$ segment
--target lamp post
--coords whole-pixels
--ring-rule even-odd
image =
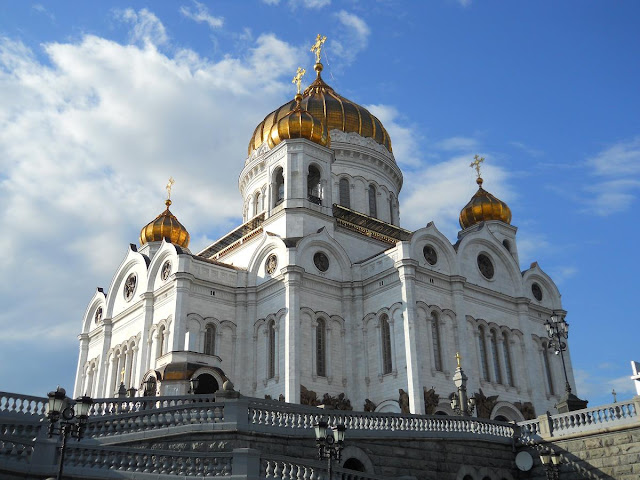
[[[548,448],[544,448],[540,454],[540,459],[542,464],[545,469],[546,476],[547,480],[559,480],[559,466],[561,462],[561,456]]]
[[[566,321],[564,316],[554,311],[550,319],[545,322],[545,326],[547,334],[551,341],[548,344],[548,348],[561,357],[565,381],[565,394],[556,407],[560,413],[564,413],[575,410],[586,408],[588,402],[580,399],[572,393],[571,387],[568,378],[564,356],[563,352],[567,350],[567,344],[569,325]]]
[[[476,400],[473,396],[468,399],[466,385],[468,379],[461,367],[461,357],[459,353],[456,353],[457,367],[453,377],[453,380],[458,390],[452,394],[450,400],[450,405],[452,409],[457,415],[464,416],[472,416],[476,404]]]
[[[70,437],[75,438],[79,441],[82,437],[93,401],[91,397],[85,395],[76,399],[74,404],[66,395],[66,391],[62,388],[58,386],[55,391],[49,392],[48,397],[48,411],[47,415],[49,422],[48,435],[50,439],[53,434],[57,434],[61,437],[62,441],[60,448],[58,471],[56,479],[61,480],[62,476],[65,452],[68,438]]]
[[[316,445],[318,449],[318,459],[327,458],[328,480],[332,480],[332,459],[340,460],[341,452],[344,447],[344,439],[346,427],[341,424],[334,427],[329,427],[327,421],[321,420],[314,425],[316,438]]]

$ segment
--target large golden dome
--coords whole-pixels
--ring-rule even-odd
[[[316,63],[314,67],[317,73],[317,78],[303,93],[301,103],[302,108],[312,116],[324,123],[328,132],[334,129],[340,130],[347,133],[352,132],[356,133],[363,137],[371,138],[380,144],[385,146],[389,152],[392,152],[391,139],[381,122],[365,108],[339,95],[328,85],[322,79],[320,73],[323,67],[321,63]],[[283,105],[269,114],[256,128],[248,146],[248,155],[268,139],[273,125],[296,108],[296,101],[294,100]]]
[[[510,225],[512,214],[510,209],[506,203],[500,200],[482,188],[483,179],[479,176],[476,181],[479,187],[478,190],[467,204],[462,210],[459,217],[459,222],[462,229],[465,229],[478,223],[490,220],[499,220]]]
[[[325,123],[315,117],[301,107],[302,95],[297,94],[295,98],[296,103],[296,107],[285,115],[272,126],[269,132],[267,140],[271,149],[285,139],[304,138],[324,146],[329,146],[329,138]]]
[[[165,203],[166,209],[151,222],[141,229],[140,236],[140,245],[150,242],[162,241],[164,239],[169,242],[184,248],[188,247],[190,239],[190,235],[186,229],[170,211],[171,200],[167,199]]]

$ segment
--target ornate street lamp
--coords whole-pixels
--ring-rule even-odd
[[[191,377],[189,381],[190,385],[190,388],[189,393],[194,394],[196,394],[199,384],[200,380],[199,377]]]
[[[566,321],[564,316],[554,311],[550,319],[545,322],[545,326],[547,334],[551,341],[548,344],[548,348],[561,357],[565,381],[565,395],[556,406],[559,413],[563,413],[586,408],[588,401],[580,399],[572,393],[570,384],[568,378],[564,356],[563,352],[567,350],[567,344],[569,325]]]
[[[450,405],[452,409],[457,415],[464,416],[472,416],[476,404],[476,400],[473,396],[469,398],[467,396],[466,384],[468,379],[461,367],[461,357],[459,353],[456,353],[457,367],[453,377],[453,381],[457,388],[456,392],[452,393],[450,400]]]
[[[49,422],[48,434],[50,439],[53,434],[58,434],[62,440],[60,451],[57,480],[62,480],[63,465],[67,442],[69,437],[75,438],[79,441],[82,437],[93,401],[91,397],[85,395],[76,399],[74,403],[66,395],[66,391],[62,388],[58,386],[55,391],[49,392],[48,397],[48,411],[47,415]]]
[[[544,448],[540,454],[540,459],[542,464],[545,469],[546,475],[547,480],[559,480],[559,466],[561,463],[561,456],[548,448]]]
[[[344,447],[344,440],[346,427],[342,424],[333,427],[329,427],[327,421],[321,420],[314,425],[316,440],[316,445],[318,449],[318,459],[327,459],[328,480],[332,480],[332,459],[340,461],[341,452]]]

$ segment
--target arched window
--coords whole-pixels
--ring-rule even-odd
[[[268,327],[268,378],[275,378],[276,364],[275,366],[276,358],[276,339],[275,320],[270,320]]]
[[[484,327],[480,326],[478,329],[479,333],[479,346],[481,365],[481,369],[482,379],[485,381],[489,381],[489,371],[486,344],[485,332]]]
[[[497,334],[495,330],[491,330],[491,348],[495,379],[496,383],[503,383],[502,378],[498,350]]]
[[[307,180],[308,200],[315,204],[322,205],[321,194],[321,180],[320,173],[317,167],[310,165],[308,173]]]
[[[215,325],[210,324],[205,327],[204,344],[204,354],[209,355],[215,355],[215,343],[216,329]]]
[[[316,372],[317,376],[326,377],[326,325],[324,319],[320,318],[317,322],[316,331]]]
[[[383,370],[383,374],[388,374],[392,372],[392,362],[391,339],[390,324],[387,315],[383,315],[380,320],[381,330],[381,342],[382,350]]]
[[[157,351],[158,352],[157,357],[158,357],[162,356],[165,352],[164,353],[165,347],[165,327],[161,326],[158,331],[158,337],[157,342],[158,340]]]
[[[432,338],[433,348],[434,362],[434,366],[437,371],[442,371],[441,349],[440,334],[440,324],[438,314],[434,311],[431,316],[432,318],[431,324]]]
[[[506,378],[508,386],[514,386],[513,375],[511,361],[510,349],[509,338],[506,332],[503,332],[503,345],[504,361],[506,373],[507,378]]]
[[[256,215],[262,211],[262,203],[261,192],[257,192],[255,195],[255,206],[254,211]]]
[[[504,247],[505,247],[507,251],[511,252],[511,246],[509,241],[505,239],[502,243]]]
[[[273,206],[281,204],[284,199],[285,191],[283,172],[282,168],[278,168],[276,172],[275,179],[275,202]]]
[[[555,395],[552,375],[549,359],[548,350],[548,346],[546,342],[542,344],[543,352],[543,357],[544,365],[547,381],[548,390],[550,395]]]
[[[369,215],[372,217],[377,218],[377,201],[376,196],[377,196],[375,187],[372,183],[369,187],[368,193],[369,211]]]
[[[348,178],[342,178],[339,182],[339,204],[345,207],[350,208],[350,186]]]

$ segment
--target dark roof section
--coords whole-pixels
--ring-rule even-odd
[[[410,239],[412,232],[361,213],[355,211],[340,205],[334,203],[333,208],[333,215],[336,219],[337,225],[394,246],[399,241],[405,241]]]
[[[219,257],[221,252],[228,249],[231,250],[237,246],[239,246],[242,240],[250,234],[253,236],[261,230],[265,217],[265,213],[263,212],[248,221],[218,240],[197,255],[201,257],[210,258],[215,256]]]

